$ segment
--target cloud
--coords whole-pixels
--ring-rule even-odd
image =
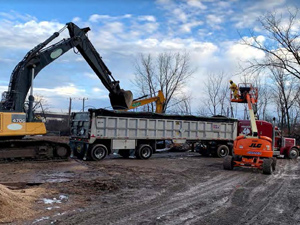
[[[138,20],[141,21],[156,22],[156,18],[154,16],[150,15],[146,15],[144,16],[140,16],[139,15]]]
[[[186,33],[190,33],[194,27],[196,27],[203,24],[203,22],[201,21],[193,21],[195,22],[186,23],[182,25],[181,24],[180,30],[181,32]]]
[[[41,42],[45,40],[55,32],[61,29],[65,24],[53,21],[44,21],[38,22],[34,20],[29,21],[24,23],[14,22],[12,21],[0,20],[0,47],[16,49],[30,49],[32,48]]]
[[[224,20],[222,16],[218,16],[213,14],[210,14],[206,16],[207,22],[211,27],[216,29],[220,29],[222,28],[218,25],[222,23],[223,23]]]
[[[53,96],[54,94],[58,96],[81,96],[86,93],[86,90],[84,89],[77,88],[75,84],[71,84],[68,86],[61,86],[53,88],[35,88],[34,90],[39,93],[41,93],[42,96]]]
[[[242,41],[234,43],[230,43],[226,52],[226,54],[234,59],[239,60],[248,60],[255,59],[259,60],[264,58],[265,57],[265,53],[262,51],[246,45],[242,44]],[[253,43],[253,40],[254,39],[245,37],[243,38]],[[262,36],[261,36],[257,39],[260,41],[264,41],[264,37]]]
[[[131,14],[127,14],[120,16],[101,15],[99,14],[94,14],[90,16],[88,21],[93,23],[104,22],[110,21],[114,21],[122,19],[127,19],[132,18],[132,15]]]
[[[207,5],[206,7],[200,0],[187,0],[187,4],[194,7],[204,10],[205,9],[207,9]]]

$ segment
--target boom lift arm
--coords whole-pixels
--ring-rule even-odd
[[[32,105],[34,100],[32,94],[33,80],[42,69],[49,64],[74,47],[76,47],[110,93],[109,95],[112,106],[115,109],[127,109],[131,105],[132,99],[132,93],[129,91],[125,91],[119,87],[119,81],[115,80],[111,73],[102,60],[100,56],[86,35],[90,28],[83,28],[81,29],[73,23],[66,23],[66,26],[58,32],[56,32],[50,37],[27,53],[23,60],[16,66],[11,75],[8,91],[4,94],[0,108],[5,111],[24,112],[24,104],[26,96],[30,88],[31,88],[29,100],[28,121],[32,121]],[[58,36],[67,27],[69,31],[70,38],[64,39],[46,48],[44,47],[47,45]]]
[[[241,135],[235,139],[233,148],[234,152],[234,157],[230,156],[225,156],[223,164],[224,169],[231,170],[235,167],[248,167],[262,169],[264,174],[271,174],[276,166],[276,160],[273,156],[272,139],[266,136],[259,136],[257,127],[256,122],[256,106],[258,94],[258,90],[250,84],[239,84],[239,88],[240,94],[238,99],[231,99],[232,102],[243,103],[247,103],[249,111],[252,134],[251,136],[247,136]]]

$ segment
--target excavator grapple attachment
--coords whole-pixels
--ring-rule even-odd
[[[114,110],[127,109],[129,109],[132,103],[133,99],[133,95],[131,91],[126,91],[122,89],[121,90],[118,94],[116,94],[110,93],[109,95],[111,104]]]

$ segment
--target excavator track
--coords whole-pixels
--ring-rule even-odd
[[[25,139],[19,140],[0,140],[0,161],[13,160],[42,160],[63,159],[67,159],[70,155],[70,148],[68,144],[45,140]]]

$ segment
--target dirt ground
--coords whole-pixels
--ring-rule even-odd
[[[156,154],[150,160],[124,159],[117,155],[113,155],[99,162],[88,162],[71,159],[67,161],[57,162],[13,162],[0,164],[0,224],[6,224],[144,224],[210,224],[214,225],[239,224],[300,224],[300,159],[296,160],[278,159],[277,168],[273,175],[265,175],[254,169],[237,168],[232,171],[224,171],[222,165],[222,159],[201,156],[197,153],[190,152],[176,153],[165,152]],[[3,204],[1,198],[8,201]]]

